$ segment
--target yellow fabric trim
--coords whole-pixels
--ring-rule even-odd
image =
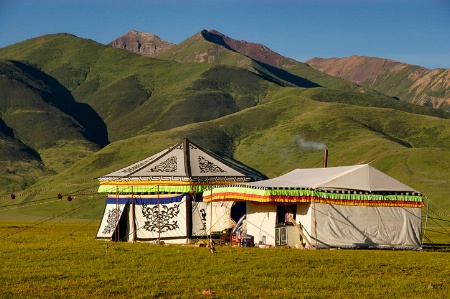
[[[100,185],[123,186],[127,186],[158,185],[165,185],[178,186],[201,185],[206,185],[204,186],[213,185],[227,185],[232,184],[237,182],[223,181],[213,181],[209,182],[205,181],[199,182],[195,182],[173,181],[102,181],[101,180]]]

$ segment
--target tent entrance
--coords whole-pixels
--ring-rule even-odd
[[[126,205],[120,217],[116,227],[112,235],[111,240],[114,241],[123,241],[127,240],[128,236],[128,230],[127,226],[128,224],[127,217],[123,216],[128,214],[130,209],[130,205]]]
[[[233,220],[237,223],[242,216],[246,214],[246,202],[234,202],[233,206],[232,204],[230,215]]]
[[[107,200],[107,202],[104,213],[96,238],[99,239],[105,239],[118,240],[125,235],[126,237],[126,227],[127,229],[126,218],[128,217],[123,217],[127,204],[125,203],[116,203],[114,198],[112,198]],[[113,239],[113,234],[115,236]]]

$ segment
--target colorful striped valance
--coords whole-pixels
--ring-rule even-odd
[[[102,193],[135,194],[146,194],[169,193],[192,193],[190,192],[200,193],[209,188],[211,188],[212,184],[196,182],[184,182],[176,181],[178,182],[156,181],[149,182],[141,181],[102,181],[97,192]],[[229,185],[231,181],[216,181],[213,185]]]
[[[398,193],[380,192],[374,193],[359,191],[342,190],[336,191],[327,190],[301,189],[288,188],[284,189],[280,188],[256,188],[241,186],[224,186],[206,190],[202,193],[204,202],[215,201],[250,201],[270,203],[293,203],[308,202],[325,203],[345,205],[380,206],[422,207],[424,204],[423,196],[419,194],[405,193]]]

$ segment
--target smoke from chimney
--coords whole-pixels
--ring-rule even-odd
[[[295,139],[300,147],[304,147],[308,149],[315,150],[326,150],[328,149],[326,145],[322,143],[314,141],[306,140],[304,137],[300,136]]]

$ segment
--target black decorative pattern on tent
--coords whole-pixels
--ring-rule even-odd
[[[107,224],[102,232],[104,234],[110,234],[114,232],[116,226],[118,221],[121,214],[121,212],[120,208],[116,208],[111,210],[108,212],[107,220]]]
[[[210,173],[227,172],[218,166],[201,156],[198,157],[200,172],[203,173]]]
[[[202,231],[206,231],[206,210],[204,209],[200,209],[201,218],[202,226]]]
[[[158,165],[150,169],[150,172],[176,172],[177,170],[177,157],[175,156],[171,156],[173,157],[170,157],[166,160],[162,162]]]
[[[152,158],[150,158],[140,162],[141,163],[136,163],[136,164],[126,168],[121,171],[121,173],[128,174],[133,172],[141,168],[155,159],[153,156]]]
[[[159,218],[158,215],[158,205],[142,205],[142,213],[146,220],[143,229],[152,232],[158,232],[159,229],[161,233],[173,230],[179,228],[177,220],[174,220],[178,215],[180,211],[179,204],[174,204],[171,208],[166,205],[160,205]]]

